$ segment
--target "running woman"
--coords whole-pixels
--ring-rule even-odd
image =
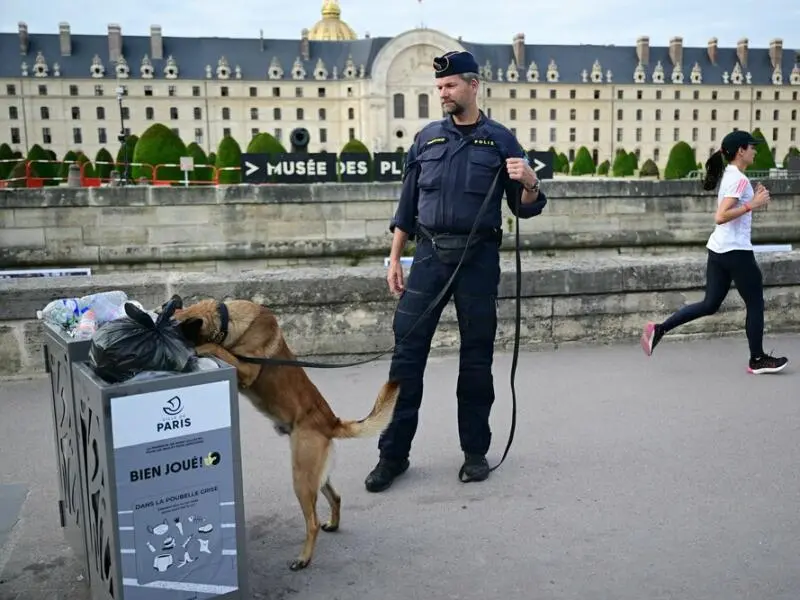
[[[768,356],[763,349],[764,307],[762,274],[755,258],[751,240],[752,210],[767,205],[770,200],[769,191],[760,183],[754,190],[744,171],[754,160],[755,146],[759,141],[746,131],[733,131],[723,138],[721,146],[707,161],[703,187],[706,191],[714,190],[719,183],[717,208],[715,219],[716,225],[706,245],[708,252],[705,296],[702,301],[684,306],[662,323],[647,323],[641,338],[641,345],[646,355],[651,356],[655,347],[667,332],[698,318],[715,314],[730,290],[732,280],[746,305],[746,332],[750,353],[748,372],[755,374],[777,373],[788,365],[788,358]]]

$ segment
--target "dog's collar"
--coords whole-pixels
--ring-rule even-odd
[[[229,326],[229,313],[226,305],[224,302],[220,302],[217,307],[220,320],[220,327],[218,331],[212,335],[211,341],[217,344],[221,345],[224,341],[228,334]]]

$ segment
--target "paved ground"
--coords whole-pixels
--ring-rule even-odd
[[[528,353],[521,358],[517,384],[520,402],[517,438],[509,458],[487,483],[464,485],[455,478],[461,458],[456,433],[454,389],[457,363],[453,357],[433,358],[428,372],[422,421],[409,472],[382,496],[365,493],[362,481],[377,457],[373,440],[339,443],[333,480],[344,497],[342,530],[335,534],[321,534],[314,563],[306,571],[294,573],[286,568],[303,539],[303,521],[291,488],[286,443],[243,399],[242,430],[252,598],[320,600],[425,598],[575,600],[682,600],[797,599],[800,588],[800,435],[800,376],[791,368],[779,376],[748,376],[744,371],[745,341],[734,339],[662,343],[653,359],[646,359],[637,345],[565,349]],[[0,484],[24,486],[29,492],[12,532],[2,533],[9,519],[0,520],[0,600],[88,599],[78,568],[57,527],[56,484],[46,380],[2,384],[0,395]],[[351,418],[366,414],[386,370],[386,363],[338,371],[316,371],[311,374],[339,414]],[[492,462],[500,458],[510,417],[509,356],[498,356],[495,373],[498,392]],[[767,346],[800,362],[800,339],[788,336],[770,339]],[[20,488],[4,487],[2,515],[19,509]]]

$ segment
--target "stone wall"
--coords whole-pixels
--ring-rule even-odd
[[[315,263],[382,264],[390,243],[388,224],[400,193],[400,184],[329,184],[201,187],[57,188],[0,190],[0,268],[66,267],[73,266],[90,267],[96,272],[161,268],[213,272]],[[560,257],[655,253],[702,249],[713,226],[715,194],[702,192],[698,181],[600,180],[548,181],[542,185],[551,200],[541,216],[521,222],[521,240],[529,254]],[[800,180],[767,181],[774,198],[768,210],[754,213],[754,240],[760,243],[797,243],[800,239]],[[505,248],[513,248],[508,209],[504,206]]]
[[[241,273],[148,273],[110,274],[86,278],[67,277],[46,279],[0,280],[0,375],[25,375],[43,372],[41,323],[35,320],[35,311],[56,298],[80,296],[105,290],[122,289],[148,307],[159,306],[176,292],[189,303],[202,298],[245,298],[269,305],[277,314],[291,347],[301,355],[363,354],[380,351],[392,346],[391,323],[396,300],[387,291],[384,268],[363,266],[348,268],[299,268]],[[603,342],[628,341],[634,344],[646,319],[662,319],[685,303],[701,299],[706,260],[701,252],[690,256],[597,258],[581,260],[524,261],[522,281],[522,347],[529,348],[574,342]],[[800,331],[800,252],[757,255],[764,273],[768,331]],[[719,314],[684,326],[677,334],[716,334],[743,331],[744,305],[733,289]],[[515,276],[513,262],[504,262],[499,307],[498,348],[510,349],[513,343],[515,304]],[[444,351],[455,351],[458,346],[458,329],[452,303],[446,308],[432,347]]]

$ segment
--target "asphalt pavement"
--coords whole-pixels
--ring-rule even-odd
[[[343,498],[341,531],[321,534],[312,564],[302,572],[287,569],[304,539],[304,522],[291,485],[288,443],[242,397],[240,406],[251,598],[321,600],[380,599],[693,600],[796,600],[800,595],[800,380],[800,340],[795,334],[767,338],[767,346],[793,361],[781,375],[755,376],[745,373],[747,348],[744,337],[682,342],[666,339],[648,360],[636,343],[611,346],[571,346],[521,354],[517,375],[518,417],[516,438],[509,457],[487,482],[462,484],[456,476],[462,459],[457,436],[455,388],[458,362],[456,356],[436,356],[429,362],[420,424],[408,472],[383,494],[366,493],[362,481],[377,460],[376,440],[338,441],[332,480]],[[47,379],[0,383],[0,600],[79,600],[90,597],[78,564],[58,525],[57,482]],[[357,419],[367,414],[389,367],[385,361],[355,368],[311,371],[311,376],[340,417]],[[496,356],[492,464],[498,460],[505,445],[511,415],[510,354]],[[327,519],[327,504],[320,498],[320,518]]]

